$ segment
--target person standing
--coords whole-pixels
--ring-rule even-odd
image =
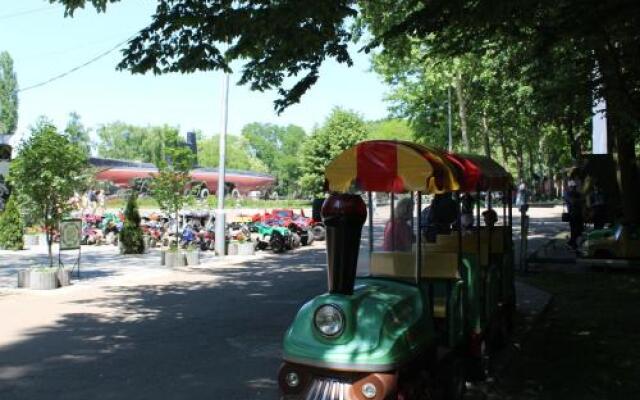
[[[589,204],[591,215],[595,230],[603,229],[605,224],[606,216],[606,208],[604,196],[600,188],[599,184],[595,182],[591,193],[589,197]]]
[[[577,187],[577,182],[574,180],[569,180],[567,190],[565,194],[565,200],[568,209],[570,229],[570,233],[569,246],[575,249],[577,246],[577,239],[582,234],[583,228],[583,217],[582,213],[583,205],[583,199]]]
[[[523,205],[528,204],[528,192],[526,188],[526,184],[521,180],[517,190],[515,205],[520,210]]]

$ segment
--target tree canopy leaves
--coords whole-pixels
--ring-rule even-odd
[[[18,121],[18,86],[16,74],[13,68],[13,60],[8,52],[4,51],[0,53],[0,135],[4,134],[11,135],[15,133]]]
[[[355,112],[339,108],[334,108],[321,127],[313,131],[311,135],[305,144],[302,155],[302,163],[304,167],[303,174],[300,180],[301,185],[304,191],[314,196],[320,196],[324,190],[324,171],[329,162],[343,151],[366,139],[368,135],[367,125],[361,116]]]
[[[43,223],[47,231],[50,262],[52,265],[51,250],[51,235],[64,215],[72,208],[68,200],[77,192],[85,189],[88,176],[88,167],[86,155],[77,145],[73,143],[64,135],[60,134],[55,126],[42,117],[31,129],[31,136],[22,142],[18,148],[17,156],[10,165],[9,180],[18,196],[18,201],[22,208],[28,212],[33,220]]]

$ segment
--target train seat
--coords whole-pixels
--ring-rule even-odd
[[[379,252],[371,252],[370,271],[373,276],[384,276],[398,278],[410,278],[415,277],[415,254],[411,252],[379,251]]]
[[[439,297],[434,297],[433,302],[433,315],[435,318],[442,319],[446,318],[447,299],[446,296],[437,296]]]
[[[449,279],[456,280],[460,279],[458,264],[458,254],[454,252],[423,252],[422,257],[423,261],[422,266],[422,277],[429,279]]]

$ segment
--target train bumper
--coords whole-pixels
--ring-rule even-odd
[[[284,400],[383,400],[388,399],[396,392],[397,382],[397,374],[393,372],[364,372],[336,371],[285,362],[281,365],[278,375],[278,383]]]

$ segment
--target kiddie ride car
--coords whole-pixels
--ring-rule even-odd
[[[292,232],[288,228],[277,226],[272,226],[259,223],[252,224],[252,230],[257,233],[255,248],[258,250],[263,250],[270,248],[275,253],[280,253],[286,250],[291,250],[300,245],[300,240],[298,235]]]
[[[640,226],[617,224],[609,228],[591,231],[587,234],[579,249],[578,256],[579,254],[578,263],[596,266],[609,266],[613,267],[617,266],[624,267],[640,264]]]
[[[343,152],[328,165],[325,172],[327,187],[331,193],[322,206],[322,216],[326,227],[328,291],[304,304],[284,336],[283,359],[278,378],[283,399],[333,400],[344,399],[462,399],[466,380],[485,378],[491,354],[507,340],[515,307],[511,229],[511,214],[504,205],[500,223],[481,226],[479,203],[476,201],[475,226],[464,232],[457,228],[450,234],[437,235],[435,243],[424,243],[420,231],[422,213],[407,212],[409,220],[400,221],[393,204],[401,193],[406,197],[397,203],[415,202],[420,211],[424,193],[454,194],[460,208],[460,192],[474,192],[479,199],[480,191],[509,193],[512,186],[510,175],[491,159],[445,153],[411,143],[390,141],[367,141]],[[383,249],[379,248],[373,225],[371,195],[373,191],[391,193],[391,218],[386,227]],[[408,231],[403,249],[392,242],[404,236],[393,233],[395,229]],[[361,231],[368,213],[368,233],[361,250]],[[360,193],[366,193],[369,201],[369,213]],[[457,226],[461,226],[459,212]]]
[[[262,223],[268,225],[285,227],[297,234],[300,238],[301,245],[305,246],[312,244],[315,239],[312,223],[312,219],[305,217],[303,213],[299,214],[295,214],[293,210],[289,209],[273,209],[270,213],[266,212],[262,215],[255,215],[254,220]]]

